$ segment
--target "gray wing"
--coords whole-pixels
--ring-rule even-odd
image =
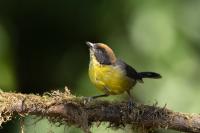
[[[115,64],[116,65],[120,67],[121,69],[125,71],[126,75],[130,78],[134,79],[135,80],[139,79],[140,81],[138,74],[136,70],[129,65],[122,61],[123,60],[118,59]]]

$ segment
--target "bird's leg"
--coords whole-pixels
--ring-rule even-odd
[[[132,96],[130,92],[130,90],[128,90],[126,91],[129,97],[128,104],[128,109],[131,110],[133,109],[131,108],[133,108],[135,104]]]
[[[88,98],[88,101],[90,101],[94,99],[102,97],[106,97],[109,96],[109,90],[106,86],[105,88],[104,86],[105,94],[100,95],[92,96]]]
[[[92,100],[97,99],[95,98],[106,97],[110,95],[108,94],[101,94],[103,95],[99,95],[87,97],[87,101],[85,102],[90,102]]]
[[[95,99],[101,97],[106,97],[110,95],[108,94],[104,94],[100,95],[93,96],[90,98]]]
[[[92,99],[95,99],[101,97],[105,97],[109,96],[109,89],[106,87],[104,87],[105,94],[100,95],[92,96]]]

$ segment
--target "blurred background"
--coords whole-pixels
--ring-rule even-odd
[[[132,91],[134,97],[139,102],[151,105],[157,101],[159,106],[163,106],[167,103],[167,107],[176,111],[192,113],[200,113],[200,108],[199,104],[200,98],[200,29],[200,0],[170,0],[166,1],[162,0],[118,0],[100,0],[96,1],[92,0],[59,0],[55,1],[51,0],[5,0],[0,2],[0,86],[1,90],[27,93],[37,93],[41,94],[44,92],[57,89],[64,90],[64,86],[68,86],[73,94],[80,96],[89,96],[99,94],[89,80],[88,75],[88,68],[89,58],[88,49],[85,43],[86,41],[107,43],[115,52],[118,57],[124,60],[139,71],[154,71],[159,73],[164,77],[159,80],[145,80],[143,84],[137,84]],[[82,131],[74,127],[62,126],[58,127],[50,123],[46,120],[41,120],[37,123],[37,118],[27,117],[25,121],[25,132],[32,133],[49,133],[53,132],[58,133],[81,133]],[[4,125],[0,132],[5,132],[10,133],[19,132],[19,120],[15,119]],[[128,128],[117,130],[108,129],[106,123],[97,128],[95,125],[92,129],[93,133],[108,132],[120,132],[118,133],[133,132]],[[126,94],[118,96],[111,96],[105,100],[122,100],[126,98]],[[162,133],[166,132],[177,133],[173,131],[156,130],[155,133]]]

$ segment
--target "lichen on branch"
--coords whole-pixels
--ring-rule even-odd
[[[33,115],[47,118],[50,122],[54,122],[59,123],[65,125],[73,125],[82,128],[86,132],[90,132],[91,125],[95,122],[109,122],[111,127],[119,128],[123,127],[127,125],[132,125],[135,127],[141,127],[147,129],[153,129],[160,128],[171,129],[179,131],[195,133],[200,133],[200,115],[196,114],[189,114],[185,113],[175,112],[164,107],[158,107],[155,105],[146,105],[135,103],[132,109],[129,108],[127,102],[112,102],[96,100],[88,101],[83,97],[76,97],[70,93],[70,92],[66,87],[64,92],[54,91],[50,93],[46,93],[41,96],[33,94],[10,93],[8,92],[0,92],[0,125],[12,119],[17,115],[24,117],[28,115]]]

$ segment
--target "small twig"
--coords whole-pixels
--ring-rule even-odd
[[[68,125],[75,125],[81,128],[86,132],[90,132],[89,129],[93,122],[109,122],[111,127],[120,128],[129,124],[133,125],[135,127],[141,127],[147,129],[154,129],[158,128],[171,129],[184,132],[199,133],[200,131],[200,115],[196,114],[191,114],[175,112],[166,108],[166,104],[164,107],[157,107],[156,105],[148,106],[150,105],[135,104],[132,110],[126,106],[129,104],[126,102],[113,103],[109,102],[96,100],[89,102],[85,102],[85,99],[80,97],[76,97],[70,94],[69,90],[66,89],[64,93],[57,91],[52,92],[47,95],[40,96],[32,94],[10,93],[0,92],[0,125],[4,122],[11,120],[16,115],[23,117],[27,115],[31,115],[40,116],[41,118],[46,117],[50,122]]]

